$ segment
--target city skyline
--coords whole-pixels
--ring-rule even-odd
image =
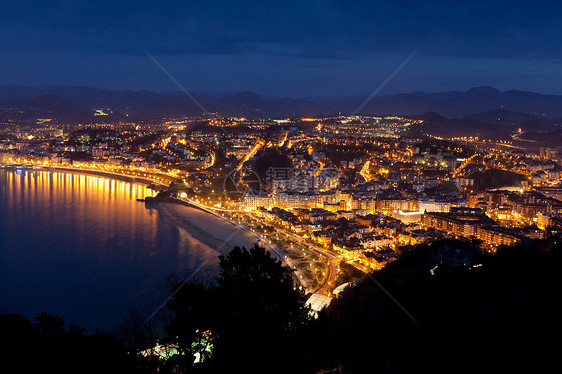
[[[552,372],[558,367],[562,328],[556,295],[562,287],[562,55],[561,2],[386,0],[348,2],[341,0],[282,1],[7,0],[0,5],[0,295],[0,350],[5,365],[19,365],[22,372],[183,374],[194,373],[271,373]]]

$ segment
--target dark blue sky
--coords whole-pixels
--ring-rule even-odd
[[[122,1],[49,1],[3,0],[0,4],[0,84],[40,85],[44,84],[89,85],[114,89],[146,89],[158,91],[177,91],[177,86],[145,55],[147,50],[189,90],[195,92],[227,92],[247,90],[270,95],[298,96],[370,94],[415,51],[415,55],[393,79],[381,90],[380,94],[417,91],[463,90],[475,86],[490,85],[502,90],[521,89],[562,95],[562,3],[535,1],[417,1],[413,0],[363,1],[144,1],[140,0]]]

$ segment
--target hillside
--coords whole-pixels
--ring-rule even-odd
[[[197,103],[183,93],[160,93],[128,90],[114,91],[91,87],[43,86],[38,87],[0,86],[0,111],[2,118],[19,119],[48,114],[57,118],[88,120],[94,108],[111,108],[116,116],[127,116],[131,119],[155,119],[165,117],[190,116],[200,116],[206,111],[225,116],[234,116],[252,118],[274,118],[294,116],[345,114],[355,113],[365,101],[366,96],[310,98],[268,97],[249,92],[218,95],[204,94],[192,94]],[[439,122],[448,122],[445,127],[474,126],[492,124],[506,127],[527,124],[531,127],[551,126],[555,118],[562,118],[562,96],[540,94],[522,91],[510,91],[502,92],[490,87],[479,87],[463,92],[456,91],[436,93],[416,93],[381,96],[376,96],[367,102],[358,113],[375,115],[394,114],[412,116],[420,113],[435,112],[444,117]]]

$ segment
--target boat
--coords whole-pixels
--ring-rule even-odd
[[[140,202],[145,202],[145,199],[137,198],[136,200]]]

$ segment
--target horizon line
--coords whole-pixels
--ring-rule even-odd
[[[290,98],[294,99],[341,98],[348,98],[367,97],[372,93],[360,93],[336,95],[332,94],[300,95],[266,94],[254,91],[241,89],[236,91],[230,91],[214,92],[203,90],[196,90],[192,91],[194,95],[203,96],[230,96],[242,94],[253,94],[265,98]],[[174,91],[162,91],[145,88],[133,89],[135,88],[106,88],[93,85],[77,85],[55,84],[28,85],[20,84],[0,84],[0,88],[8,88],[13,87],[31,89],[42,89],[52,87],[52,88],[93,89],[112,92],[147,92],[162,95],[169,95],[178,96],[184,94],[180,90]],[[400,95],[432,94],[451,93],[466,93],[475,89],[491,89],[503,93],[515,91],[531,93],[549,96],[562,96],[562,93],[557,94],[514,88],[505,90],[501,90],[490,85],[481,85],[468,88],[464,88],[434,91],[419,89],[411,91],[403,91],[378,95],[380,97],[384,97]],[[51,95],[47,92],[36,96],[47,95]]]

